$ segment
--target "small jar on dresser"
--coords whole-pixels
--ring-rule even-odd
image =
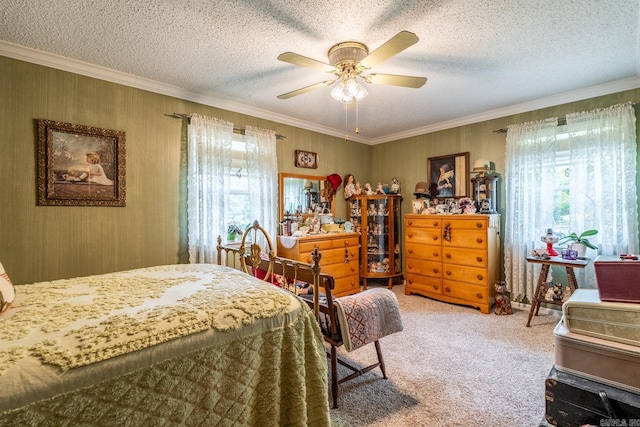
[[[317,246],[321,255],[320,265],[321,273],[333,275],[335,282],[335,286],[332,294],[337,297],[360,292],[359,278],[359,268],[360,234],[353,232],[332,232],[323,234],[309,235],[300,237],[286,236],[278,236],[277,250],[278,256],[312,264],[311,253]]]
[[[406,295],[418,294],[443,301],[476,307],[483,313],[489,313],[494,300],[493,283],[499,279],[499,225],[500,215],[466,215],[428,215],[406,214],[404,218]]]

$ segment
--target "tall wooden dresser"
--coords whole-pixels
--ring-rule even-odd
[[[405,254],[405,275],[406,281],[405,294],[419,294],[443,301],[476,307],[483,313],[489,313],[494,300],[494,284],[499,278],[499,215],[426,215],[408,214],[404,216]]]
[[[334,296],[342,296],[360,292],[359,274],[360,233],[330,233],[298,237],[278,236],[277,252],[279,256],[311,264],[311,252],[317,246],[322,257],[320,261],[321,273],[329,274],[333,276],[335,280]]]

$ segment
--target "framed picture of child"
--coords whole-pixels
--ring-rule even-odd
[[[125,132],[48,120],[38,119],[38,205],[69,206],[125,206]]]
[[[432,190],[431,198],[460,198],[469,196],[470,181],[469,176],[469,152],[460,153],[437,157],[428,158],[427,165],[427,174],[431,184],[431,189],[435,188],[435,195]]]

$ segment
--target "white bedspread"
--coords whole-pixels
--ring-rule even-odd
[[[318,326],[306,305],[291,294],[236,270],[221,266],[197,264],[162,266],[117,273],[17,286],[17,298],[11,309],[0,317],[0,424],[37,425],[44,420],[56,424],[89,422],[95,425],[190,425],[251,425],[260,420],[261,425],[329,425],[325,352]]]

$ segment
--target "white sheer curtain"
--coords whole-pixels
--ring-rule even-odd
[[[598,243],[600,254],[613,255],[624,253],[638,253],[638,219],[636,177],[636,133],[634,108],[629,102],[608,108],[567,115],[571,165],[570,218],[569,227],[579,233],[589,229],[596,229],[600,231],[592,240]],[[586,267],[585,282],[586,287],[596,287],[593,265]]]
[[[277,236],[277,229],[279,217],[277,198],[278,180],[278,172],[276,149],[276,136],[274,131],[261,129],[247,125],[245,132],[245,139],[247,150],[247,163],[251,205],[251,218],[257,219],[261,225],[267,230],[270,236]]]
[[[534,248],[543,246],[540,240],[546,229],[553,226],[553,195],[551,191],[554,184],[553,170],[555,159],[556,146],[557,118],[552,118],[543,121],[512,125],[507,128],[505,175],[506,215],[504,244],[505,260],[505,278],[513,299],[520,301],[526,295],[531,298],[536,281],[533,264],[527,263],[526,258]]]
[[[188,127],[187,219],[189,256],[189,263],[215,263],[217,259],[216,245],[218,236],[226,234],[226,226],[229,222],[225,214],[225,207],[228,203],[230,187],[229,183],[232,157],[232,143],[233,123],[205,116],[193,114]]]
[[[589,256],[639,252],[636,176],[636,132],[634,107],[629,103],[603,109],[567,115],[568,148],[570,152],[570,211],[569,230],[577,233],[596,228],[599,232],[591,241],[598,245],[598,251],[593,250]],[[558,145],[556,118],[539,122],[508,126],[507,134],[505,184],[507,221],[505,225],[505,277],[514,299],[521,300],[525,295],[530,301],[537,279],[538,265],[527,263],[525,258],[534,248],[543,246],[539,239],[546,229],[553,226],[553,168]],[[579,280],[581,287],[596,287],[592,262],[585,270],[577,268],[576,272],[583,275]]]

